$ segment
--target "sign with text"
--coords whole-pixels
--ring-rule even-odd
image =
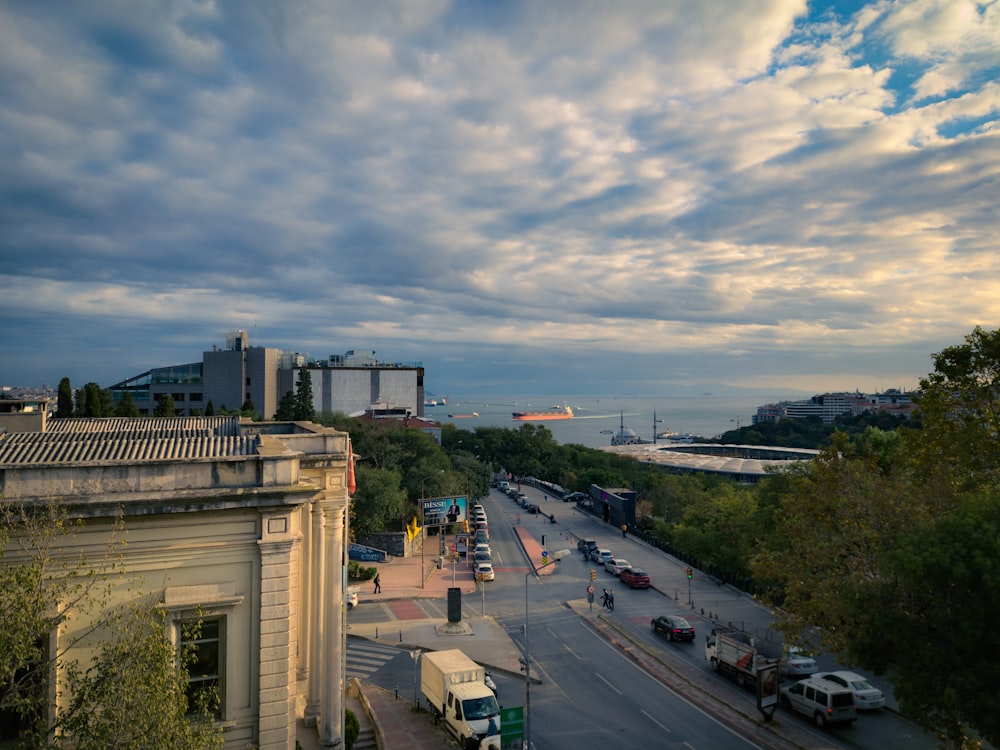
[[[501,709],[501,750],[521,750],[524,742],[524,711],[522,706],[506,707]]]
[[[465,496],[457,497],[428,498],[421,501],[425,527],[440,526],[464,522],[468,517],[468,502]]]

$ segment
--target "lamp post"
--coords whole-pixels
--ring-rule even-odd
[[[425,573],[424,560],[424,546],[426,535],[426,531],[424,527],[425,517],[424,513],[425,485],[426,479],[432,478],[444,473],[444,469],[439,469],[438,471],[421,479],[421,501],[420,505],[421,515],[421,570],[420,589],[424,588]]]
[[[525,638],[523,663],[525,672],[525,695],[524,720],[524,747],[530,749],[531,745],[530,722],[530,678],[531,664],[529,644],[528,617],[529,613],[528,602],[528,578],[533,574],[537,575],[537,569],[529,558],[531,569],[525,575],[525,611],[524,632]],[[563,549],[555,552],[552,558],[553,564],[570,554],[570,549]],[[547,564],[543,556],[543,565]]]

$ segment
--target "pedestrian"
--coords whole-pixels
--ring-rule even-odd
[[[608,608],[610,611],[614,611],[614,594],[613,589],[608,591]]]
[[[607,608],[609,607],[609,597],[608,590],[605,588],[602,595],[602,607]]]
[[[373,581],[374,585],[374,594],[377,594],[381,592],[380,575],[381,574],[377,573],[376,574]]]
[[[627,524],[623,524],[621,525],[622,537],[626,539],[626,536],[628,528]]]

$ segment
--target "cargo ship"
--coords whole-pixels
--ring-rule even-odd
[[[479,412],[473,412],[469,413],[464,413],[448,414],[448,418],[455,419],[473,418],[479,416]]]
[[[513,412],[512,416],[513,420],[522,421],[556,420],[573,419],[574,413],[569,405],[564,406],[554,406],[552,411],[518,412]]]

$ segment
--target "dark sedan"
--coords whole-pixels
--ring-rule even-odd
[[[670,641],[680,640],[681,641],[694,641],[695,637],[695,630],[685,618],[678,616],[662,616],[656,618],[651,621],[651,626],[654,632],[664,635]]]

